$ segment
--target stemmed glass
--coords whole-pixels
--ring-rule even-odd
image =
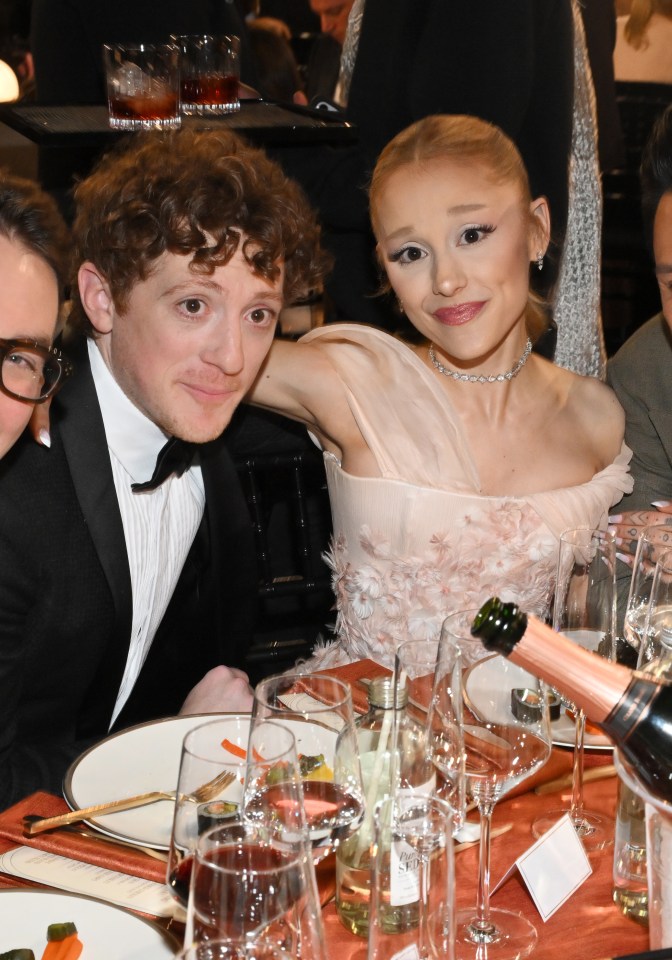
[[[502,656],[485,654],[481,642],[471,636],[470,629],[478,611],[472,610],[452,615],[445,620],[442,628],[440,657],[446,677],[453,676],[460,687],[454,698],[464,738],[466,789],[469,797],[475,801],[480,815],[480,844],[477,907],[458,912],[456,924],[456,952],[459,957],[498,960],[527,956],[534,948],[537,938],[535,927],[518,913],[490,907],[490,834],[493,809],[500,797],[540,768],[550,756],[551,738],[547,691],[539,680]]]
[[[561,537],[553,614],[553,627],[577,644],[610,660],[615,659],[616,629],[615,538],[610,532],[585,528],[566,531]],[[565,813],[569,813],[578,835],[587,850],[598,850],[612,843],[614,835],[614,820],[603,813],[585,809],[583,795],[584,746],[586,717],[584,711],[575,709],[574,704],[567,704],[575,716],[575,736],[572,778],[572,793],[569,810],[555,809],[536,819],[532,827],[534,836],[540,836],[553,826]]]
[[[167,884],[175,899],[186,908],[193,855],[199,834],[219,820],[238,817],[246,766],[246,752],[250,730],[249,715],[230,715],[201,724],[189,731],[183,739],[167,871]],[[196,803],[192,794],[203,784],[226,770],[233,774],[233,782],[224,790],[219,798],[207,803]]]
[[[637,663],[640,667],[656,656],[655,642],[649,637],[650,604],[657,562],[672,549],[672,529],[666,525],[652,525],[643,528],[637,544],[624,621],[624,633],[626,641],[633,647],[637,654]],[[662,584],[656,589],[660,590],[667,580],[664,576]],[[656,604],[660,607],[661,603],[657,599]],[[651,621],[650,628],[656,625]]]
[[[330,676],[318,674],[286,674],[267,678],[259,683],[255,689],[252,716],[252,731],[259,722],[269,718],[291,730],[295,734],[300,761],[304,808],[315,862],[322,860],[342,841],[356,830],[362,818],[364,809],[364,794],[350,688],[347,684]],[[264,804],[273,804],[273,790],[267,790],[263,795]]]
[[[395,682],[398,687],[406,688],[408,695],[408,709],[424,722],[426,730],[426,752],[438,775],[438,781],[431,785],[431,791],[448,804],[451,811],[450,833],[456,833],[463,824],[465,810],[464,781],[464,750],[459,714],[454,701],[454,673],[459,676],[458,662],[451,654],[452,670],[447,672],[440,656],[441,646],[438,640],[409,640],[398,646],[395,657]]]

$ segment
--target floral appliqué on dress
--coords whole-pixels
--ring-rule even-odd
[[[463,515],[461,527],[449,533],[438,531],[430,537],[423,555],[403,557],[394,554],[388,540],[366,525],[361,528],[358,553],[365,559],[356,565],[346,559],[353,553],[342,536],[335,537],[325,558],[332,571],[338,611],[336,630],[346,660],[370,656],[391,667],[395,648],[404,640],[438,638],[444,617],[451,613],[479,605],[493,593],[511,601],[525,594],[527,610],[545,617],[553,593],[558,541],[544,525],[533,508],[519,500],[511,499],[471,509]]]

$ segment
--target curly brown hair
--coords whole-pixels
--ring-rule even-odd
[[[76,267],[90,260],[107,279],[116,309],[124,311],[132,286],[150,276],[154,263],[165,252],[191,256],[191,270],[208,276],[231,259],[242,242],[242,251],[254,273],[271,281],[279,275],[279,264],[284,264],[284,301],[290,303],[306,297],[319,286],[329,261],[319,245],[320,227],[300,187],[284,175],[279,165],[230,130],[183,130],[163,135],[155,133],[137,134],[103,157],[91,174],[75,188],[76,212],[73,228]],[[75,281],[70,325],[89,336],[96,335],[81,303]]]

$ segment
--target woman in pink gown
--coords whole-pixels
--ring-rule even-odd
[[[277,341],[253,391],[251,401],[304,422],[324,451],[334,524],[330,554],[337,604],[337,641],[313,655],[311,669],[368,657],[391,666],[397,645],[405,639],[436,637],[446,615],[496,594],[544,617],[552,597],[559,535],[568,527],[606,525],[609,507],[631,488],[622,410],[607,386],[553,365],[530,350],[541,310],[529,290],[529,269],[541,269],[550,234],[550,216],[545,198],[531,199],[524,164],[510,140],[495,127],[473,117],[427,117],[400,134],[383,150],[373,175],[369,201],[378,254],[392,289],[423,340],[413,346],[363,325],[331,325],[312,331],[296,345]]]

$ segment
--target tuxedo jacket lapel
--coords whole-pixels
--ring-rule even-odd
[[[103,423],[88,360],[86,342],[81,342],[76,349],[67,348],[76,364],[76,374],[59,396],[54,406],[54,416],[57,422],[76,495],[113,598],[116,614],[115,637],[106,652],[100,673],[103,690],[116,697],[127,658],[132,624],[132,590],[122,521],[115,490]]]

